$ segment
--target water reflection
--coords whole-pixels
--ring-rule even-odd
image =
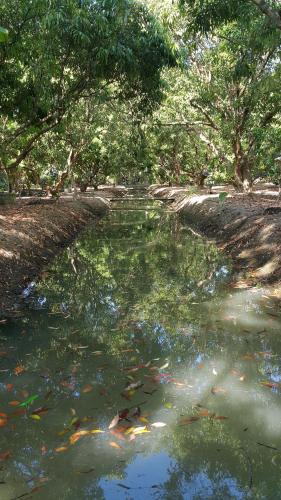
[[[1,465],[0,490],[3,500],[31,494],[46,498],[73,499],[81,498],[120,499],[277,498],[280,487],[281,442],[280,365],[280,312],[262,290],[238,291],[228,287],[229,265],[218,253],[216,248],[196,237],[173,216],[160,210],[130,211],[116,211],[87,231],[74,245],[59,258],[33,294],[27,298],[28,310],[24,318],[1,327]],[[30,404],[26,403],[31,396],[37,396]]]

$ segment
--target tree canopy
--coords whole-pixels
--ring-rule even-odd
[[[48,186],[54,193],[68,183],[76,183],[82,190],[108,180],[130,182],[170,182],[202,185],[204,178],[209,174],[214,180],[232,182],[237,189],[249,189],[254,178],[263,176],[274,181],[278,176],[275,159],[280,153],[281,145],[279,89],[280,85],[280,31],[278,23],[280,12],[278,1],[248,0],[223,2],[219,0],[149,0],[144,3],[134,0],[65,1],[24,0],[19,4],[14,0],[5,0],[0,7],[1,24],[0,35],[0,187],[20,192],[23,187]]]

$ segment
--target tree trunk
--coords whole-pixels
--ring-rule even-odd
[[[234,164],[235,187],[240,191],[245,192],[250,192],[252,189],[252,182],[251,173],[250,160],[248,156],[244,154],[241,143],[241,139],[240,130],[236,133],[236,139],[233,145],[234,157],[235,157]]]
[[[239,157],[235,159],[235,185],[238,190],[244,192],[250,192],[252,189],[252,181],[250,165],[248,159],[244,157],[244,158]]]
[[[88,187],[88,183],[86,182],[81,182],[79,186],[80,188],[80,192],[84,192],[82,193],[86,192],[86,191]]]

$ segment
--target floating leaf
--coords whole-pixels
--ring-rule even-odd
[[[121,446],[117,443],[113,441],[110,441],[109,444],[110,446],[117,449],[121,449]]]
[[[229,418],[230,417],[222,416],[215,415],[213,418],[215,420],[225,420]]]
[[[243,358],[240,359],[245,360],[256,360],[255,355],[253,354],[247,354],[241,357]]]
[[[150,430],[145,426],[143,427],[136,427],[133,431],[134,435],[137,435],[150,432]]]
[[[165,369],[169,367],[169,362],[167,362],[158,369],[161,370]]]
[[[87,384],[82,390],[83,393],[88,393],[92,391],[93,390],[93,386],[91,384]]]
[[[0,427],[4,426],[6,425],[8,421],[8,417],[7,414],[3,413],[0,413]]]
[[[117,483],[117,487],[118,486],[124,489],[128,490],[132,489],[131,488],[121,483]]]
[[[142,416],[138,417],[138,420],[143,423],[149,423],[148,419],[146,417]]]
[[[119,416],[119,414],[117,414],[113,419],[110,424],[109,423],[108,429],[111,429],[115,427],[118,423],[120,419]]]
[[[212,413],[206,408],[202,407],[199,405],[195,407],[198,412],[198,415],[201,417],[208,417],[212,415],[214,415],[214,413]]]
[[[92,434],[105,433],[105,431],[100,429],[94,429],[89,432]]]
[[[226,394],[227,392],[224,388],[220,387],[212,387],[211,392],[212,394],[216,394],[220,393],[222,394]]]
[[[129,409],[128,408],[124,408],[126,409],[120,411],[119,414],[119,419],[122,420],[127,418],[129,413]]]
[[[58,453],[67,451],[68,447],[66,446],[63,446],[55,448],[55,451],[58,452]]]
[[[166,426],[168,424],[161,422],[154,422],[156,423],[152,423],[151,426],[157,428],[161,428]]]
[[[117,437],[118,439],[125,440],[125,439],[121,431],[117,428],[115,429],[111,429],[110,432],[113,436]]]
[[[16,417],[26,414],[26,410],[23,408],[19,408],[17,409],[10,414],[10,417]]]
[[[23,365],[18,365],[18,366],[14,368],[14,374],[18,376],[20,374],[24,371],[25,371],[25,369]]]
[[[280,384],[278,383],[267,381],[264,381],[260,382],[261,385],[269,388],[280,388]]]
[[[39,395],[33,395],[28,398],[28,399],[18,405],[21,407],[25,407],[32,403],[32,402],[38,398],[39,398]]]
[[[34,420],[38,420],[37,421],[41,420],[41,417],[39,415],[35,414],[31,414],[30,417],[31,418]]]
[[[14,400],[11,401],[7,403],[11,406],[19,406],[20,405],[20,401]]]
[[[70,442],[70,444],[74,444],[77,441],[82,437],[90,434],[91,432],[87,430],[81,430],[77,432],[76,432],[70,436],[69,440]]]
[[[12,383],[8,383],[7,385],[6,383],[6,390],[9,392],[11,392],[14,386]]]
[[[33,411],[32,410],[32,415],[41,415],[47,413],[49,410],[49,408],[44,406],[38,408]]]
[[[172,409],[173,408],[173,404],[171,403],[166,403],[165,402],[164,407],[168,409]]]
[[[0,461],[4,461],[10,458],[11,456],[11,452],[9,451],[4,452],[0,453]]]
[[[140,388],[144,385],[141,381],[136,381],[138,382],[134,382],[128,385],[124,390],[125,391],[134,391]]]
[[[182,418],[179,422],[180,425],[185,425],[194,423],[194,422],[199,420],[201,418],[198,416],[190,416],[192,417],[188,417]]]

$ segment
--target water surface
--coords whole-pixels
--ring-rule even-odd
[[[173,215],[150,202],[145,202],[146,211],[130,202],[92,225],[74,244],[58,258],[28,299],[23,317],[2,327],[0,340],[1,442],[0,498],[4,500],[33,497],[67,499],[239,499],[248,498],[271,499],[281,498],[281,459],[280,310],[271,302],[262,289],[242,290],[230,288],[231,265],[214,247],[198,238]]]

